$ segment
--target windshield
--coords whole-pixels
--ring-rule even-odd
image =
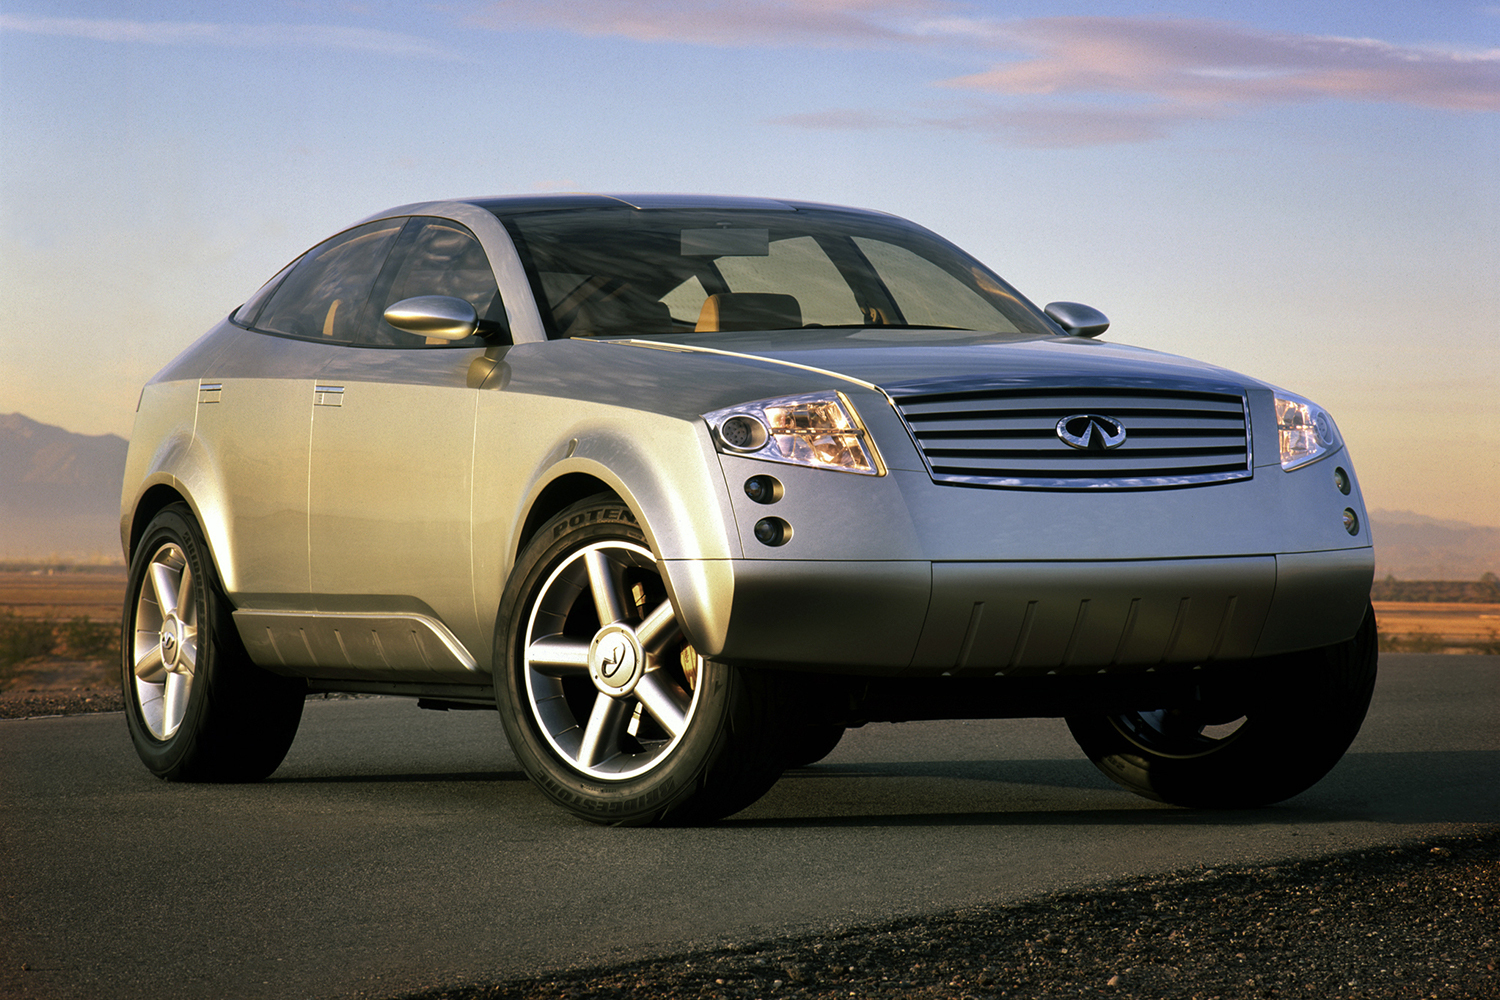
[[[1057,332],[1032,305],[981,264],[926,230],[896,218],[826,209],[766,210],[644,210],[610,207],[501,216],[520,252],[550,337],[653,336],[724,331],[872,327],[974,330],[1049,335]]]

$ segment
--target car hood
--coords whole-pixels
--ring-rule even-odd
[[[1106,382],[1116,379],[1230,383],[1239,387],[1265,385],[1224,368],[1150,350],[1076,337],[1043,337],[958,331],[872,329],[856,330],[809,330],[744,333],[697,334],[689,340],[663,337],[632,341],[639,345],[742,359],[745,363],[770,363],[876,386],[889,391],[914,391],[926,383],[957,380],[1022,381],[1059,377],[1070,382]]]

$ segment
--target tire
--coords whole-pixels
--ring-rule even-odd
[[[165,507],[148,525],[131,562],[122,625],[122,686],[128,727],[138,755],[152,773],[165,780],[212,782],[256,781],[265,778],[282,762],[295,736],[305,701],[305,683],[266,672],[251,663],[240,642],[206,542],[188,506],[180,503]]]
[[[835,724],[810,724],[793,728],[786,740],[784,750],[787,770],[808,767],[825,759],[838,745],[846,731],[846,727]]]
[[[1287,799],[1311,787],[1334,767],[1357,735],[1370,703],[1377,672],[1376,618],[1371,607],[1354,638],[1330,647],[1277,658],[1257,667],[1253,692],[1162,709],[1109,716],[1069,717],[1067,723],[1080,747],[1102,772],[1124,787],[1147,798],[1184,806],[1215,808],[1257,807]]]
[[[613,497],[599,496],[577,503],[546,523],[522,553],[503,596],[496,628],[496,698],[507,736],[525,772],[548,797],[582,819],[614,825],[712,822],[759,799],[778,779],[783,767],[777,694],[782,685],[778,675],[732,667],[700,657],[683,637],[654,556],[629,509]]]

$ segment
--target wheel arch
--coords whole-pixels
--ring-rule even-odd
[[[642,512],[613,485],[594,475],[582,472],[571,472],[560,476],[547,483],[531,502],[519,530],[516,534],[510,556],[510,565],[514,565],[519,555],[545,523],[564,509],[588,497],[599,494],[609,494],[632,508],[632,513],[639,519]]]
[[[151,523],[162,510],[178,502],[186,505],[192,518],[202,533],[206,549],[206,556],[222,586],[225,579],[218,540],[214,536],[211,522],[203,516],[199,506],[188,492],[180,487],[176,478],[157,482],[146,488],[136,502],[130,519],[128,546],[125,553],[127,568],[133,561],[141,541]]]
[[[734,522],[726,500],[708,479],[695,490],[691,478],[662,476],[659,467],[641,460],[622,442],[604,442],[618,463],[607,464],[583,449],[549,469],[550,477],[533,487],[508,555],[508,571],[514,571],[522,553],[548,521],[573,504],[593,495],[608,494],[629,510],[658,560],[683,628],[698,649],[710,656],[723,648],[727,627],[727,612],[732,583],[730,534],[722,524]],[[587,443],[597,449],[602,443],[596,438]],[[684,500],[695,496],[701,501],[695,505]],[[623,457],[637,461],[617,461]]]
[[[148,488],[138,499],[133,510],[125,555],[128,562],[133,559],[137,547],[148,526],[158,513],[171,504],[181,502],[193,506],[186,496],[174,486],[164,483],[158,483]]]

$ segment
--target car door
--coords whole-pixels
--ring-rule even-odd
[[[233,571],[226,581],[239,608],[305,608],[310,587],[308,539],[307,475],[311,418],[316,398],[316,375],[342,343],[353,341],[357,314],[365,307],[371,288],[400,229],[401,220],[371,223],[339,234],[305,253],[235,314],[235,324],[245,327],[213,362],[200,381],[196,439],[209,451],[218,475],[229,550],[220,560]]]
[[[422,217],[410,220],[378,283],[355,342],[337,352],[317,378],[320,401],[312,416],[309,497],[312,590],[315,605],[339,624],[338,651],[349,671],[401,680],[428,680],[437,675],[465,675],[477,669],[471,650],[488,643],[493,621],[483,621],[475,602],[472,569],[473,454],[478,394],[467,386],[468,367],[485,345],[475,337],[455,344],[422,338],[393,328],[381,318],[387,305],[419,295],[444,295],[467,299],[485,323],[502,323],[504,315],[493,272],[482,248],[469,229],[449,220]]]

